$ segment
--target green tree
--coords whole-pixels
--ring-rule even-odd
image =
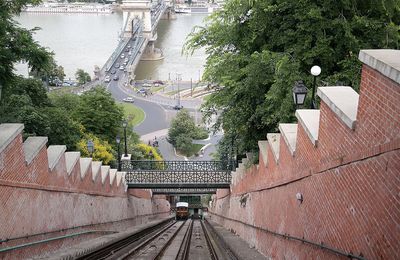
[[[357,58],[358,51],[364,48],[399,48],[400,2],[396,0],[382,1],[378,0],[364,1],[360,0],[342,1],[329,0],[325,1],[257,0],[246,1],[236,0],[228,0],[222,10],[213,14],[204,27],[197,27],[190,35],[185,46],[186,53],[205,47],[207,55],[206,69],[203,78],[224,87],[212,95],[205,105],[211,115],[214,108],[222,111],[215,127],[223,127],[226,138],[236,137],[240,138],[239,152],[257,150],[257,141],[265,138],[266,133],[277,130],[278,123],[294,121],[294,108],[291,98],[291,89],[295,81],[302,79],[309,86],[313,85],[309,71],[312,65],[319,65],[323,69],[318,84],[346,84],[358,89],[361,66]]]
[[[75,120],[83,125],[87,132],[93,133],[95,135],[111,144],[115,144],[115,138],[117,135],[122,124],[123,116],[123,111],[115,102],[110,93],[106,91],[104,87],[98,86],[86,92],[81,96],[79,101],[76,105],[76,108],[73,113],[73,117]]]
[[[14,71],[14,63],[21,61],[27,61],[30,70],[39,72],[47,69],[53,61],[52,53],[45,48],[41,46],[33,39],[32,34],[39,28],[35,28],[31,30],[24,29],[19,27],[17,22],[13,21],[14,16],[19,14],[22,8],[28,4],[36,4],[41,1],[35,0],[18,0],[12,1],[4,0],[0,0],[0,102],[1,100],[2,88],[12,88],[12,81],[15,76]]]
[[[91,81],[91,77],[90,77],[89,73],[88,73],[81,69],[78,69],[75,74],[75,76],[79,84],[81,84],[81,85]]]
[[[45,134],[48,138],[48,144],[50,145],[54,144],[61,145],[66,145],[68,150],[75,150],[76,146],[80,139],[80,125],[70,117],[66,110],[58,107],[46,107],[39,110],[41,114],[47,118],[48,130],[46,134]]]
[[[192,137],[196,132],[197,131],[195,123],[193,119],[189,114],[187,110],[184,109],[177,113],[177,117],[172,120],[170,129],[168,131],[168,141],[175,146],[176,146],[178,137],[182,135],[188,136],[188,137],[192,138]]]

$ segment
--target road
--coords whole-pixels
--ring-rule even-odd
[[[161,106],[152,102],[147,101],[139,99],[135,99],[134,104],[144,110],[145,114],[145,118],[143,122],[134,128],[134,129],[139,135],[143,135],[151,133],[159,130],[164,129],[169,127],[169,123],[167,119],[166,112]],[[116,100],[122,102],[122,99],[128,96],[128,95],[121,86],[118,85],[119,81],[112,80],[107,87],[108,90]],[[118,74],[123,74],[123,71],[115,73],[119,76],[123,77]]]

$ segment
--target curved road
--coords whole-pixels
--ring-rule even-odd
[[[143,135],[151,133],[159,130],[164,129],[169,127],[169,123],[167,119],[165,110],[159,105],[155,103],[135,98],[134,104],[144,110],[145,114],[145,118],[143,122],[139,125],[134,128],[134,129],[139,135]],[[120,80],[116,81],[112,80],[107,86],[108,90],[116,100],[122,102],[122,99],[129,95],[124,91],[122,87],[119,86],[120,81],[123,77],[124,72],[117,69],[117,71],[115,75],[119,75]]]

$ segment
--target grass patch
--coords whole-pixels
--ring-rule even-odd
[[[209,100],[211,98],[211,94],[207,95],[206,94],[203,98],[203,99],[205,102]]]
[[[173,91],[168,92],[165,94],[171,96],[177,94],[178,92],[178,90],[175,90]]]
[[[145,115],[144,111],[140,108],[130,103],[121,103],[119,104],[123,107],[125,116],[128,120],[129,124],[130,124],[133,126],[135,126],[139,124],[144,120],[145,116]]]
[[[62,87],[58,88],[55,88],[50,91],[51,92],[58,94],[64,94],[71,93],[75,90],[79,89],[81,87]]]
[[[188,157],[192,156],[196,154],[199,154],[200,149],[203,147],[203,144],[192,144],[190,148],[187,153],[182,152],[184,151],[177,150],[177,152],[180,156],[181,155]]]

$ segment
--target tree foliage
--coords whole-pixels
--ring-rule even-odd
[[[111,143],[115,143],[115,138],[117,135],[122,124],[121,123],[124,115],[122,110],[115,102],[110,93],[106,91],[104,87],[96,87],[86,92],[80,97],[79,103],[77,103],[73,113],[73,118],[83,125],[87,131]]]
[[[182,109],[172,121],[170,129],[168,131],[168,141],[175,146],[177,145],[180,136],[181,138],[180,143],[186,142],[187,138],[190,138],[190,143],[192,139],[205,139],[208,135],[206,131],[196,126],[193,118],[189,114],[188,110]],[[183,140],[183,136],[188,137]]]
[[[107,165],[111,163],[111,162],[115,160],[114,156],[115,152],[110,144],[106,141],[101,139],[94,135],[90,133],[89,134],[85,134],[82,139],[78,142],[77,147],[81,153],[82,156],[87,157],[91,156],[92,157],[94,161],[102,161],[102,163]],[[93,142],[94,146],[94,150],[92,154],[90,154],[87,148],[87,144],[90,139]]]
[[[79,84],[81,84],[81,85],[91,81],[91,77],[90,77],[89,73],[86,72],[82,69],[78,69],[75,74],[75,76]]]
[[[53,58],[52,53],[37,42],[33,39],[32,34],[39,28],[36,28],[29,30],[19,27],[17,22],[12,17],[19,14],[22,8],[28,4],[36,4],[41,1],[35,0],[18,0],[12,1],[4,0],[0,0],[0,101],[1,99],[1,92],[3,87],[12,87],[11,83],[14,77],[14,63],[24,61],[28,63],[30,70],[35,71],[44,71],[50,69]]]
[[[308,70],[314,65],[318,65],[323,69],[317,85],[338,84],[346,84],[358,89],[361,66],[357,58],[360,49],[379,48],[399,48],[400,38],[399,30],[400,18],[400,2],[395,0],[384,1],[376,0],[367,1],[357,0],[296,1],[286,0],[227,0],[223,9],[209,17],[206,26],[196,28],[190,35],[185,46],[186,53],[205,47],[207,55],[206,69],[203,78],[224,87],[213,95],[204,105],[208,110],[207,117],[215,108],[222,112],[215,126],[225,129],[225,138],[240,140],[239,152],[257,149],[257,140],[264,139],[267,132],[276,131],[279,122],[289,122],[294,120],[294,106],[292,102],[292,87],[296,80],[304,80],[308,87],[312,88],[312,78]],[[311,99],[309,94],[307,102]]]

